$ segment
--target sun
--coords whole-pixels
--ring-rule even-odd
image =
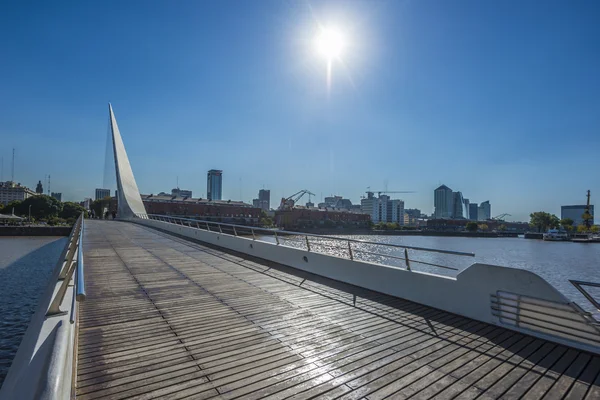
[[[315,42],[318,53],[330,61],[341,56],[345,46],[345,41],[341,32],[334,28],[322,28],[316,37]]]

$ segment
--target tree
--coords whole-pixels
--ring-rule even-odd
[[[477,227],[482,231],[487,231],[488,229],[488,225],[486,224],[481,224]]]
[[[545,231],[549,228],[556,228],[560,225],[560,221],[556,215],[545,212],[535,212],[530,214],[530,226],[537,229],[538,232]]]
[[[574,222],[572,219],[568,218],[564,218],[560,220],[560,224],[564,230],[570,231],[573,230],[573,226]]]
[[[1,211],[2,214],[12,214],[14,209],[15,215],[20,215],[21,213],[21,206],[22,202],[17,200],[10,201]]]
[[[587,227],[586,226],[582,224],[583,225],[578,225],[577,228],[577,232],[582,233],[584,233],[588,231]]]
[[[78,204],[79,203],[69,202],[64,202],[63,205],[62,210],[59,215],[60,218],[66,219],[75,218],[75,219],[79,217],[79,216],[82,212],[86,212],[85,208]]]
[[[478,228],[478,226],[476,222],[471,221],[466,224],[466,230],[470,232],[476,232]]]
[[[386,229],[389,230],[398,230],[400,227],[398,223],[387,223],[386,225]]]
[[[593,225],[592,227],[591,225],[590,232],[594,233],[598,233],[600,231],[600,227],[597,225]]]
[[[26,199],[22,202],[20,207],[21,215],[28,215],[30,206],[31,208],[31,216],[36,219],[46,219],[58,216],[62,209],[62,204],[55,198],[45,195],[36,195],[38,196],[33,196]]]
[[[499,232],[500,231],[506,231],[507,229],[506,225],[502,224],[498,227]]]

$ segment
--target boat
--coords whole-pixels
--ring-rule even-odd
[[[589,235],[582,237],[576,237],[571,239],[572,242],[581,243],[600,243],[600,235],[598,234],[589,234]]]
[[[568,234],[564,231],[562,231],[554,229],[550,229],[545,233],[543,235],[543,240],[548,241],[565,241],[569,240]]]

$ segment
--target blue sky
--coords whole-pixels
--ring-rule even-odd
[[[224,169],[224,198],[251,200],[263,186],[272,190],[272,202],[305,188],[321,195],[339,194],[357,203],[366,188],[417,191],[403,196],[407,208],[417,207],[428,213],[433,211],[433,190],[442,182],[475,202],[491,200],[493,214],[510,213],[515,220],[526,219],[531,211],[560,212],[560,204],[582,203],[589,188],[594,199],[600,195],[598,156],[600,132],[600,1],[338,1],[320,2],[252,1],[3,2],[0,6],[0,144],[0,156],[4,157],[4,179],[10,179],[11,148],[16,147],[15,180],[32,187],[48,173],[52,176],[52,189],[71,201],[93,196],[93,189],[103,184],[108,101],[112,102],[141,192],[170,191],[179,176],[179,187],[193,190],[195,196],[206,196],[206,171],[211,168]],[[314,36],[319,26],[336,26],[346,36],[347,48],[333,65],[331,89],[326,86],[326,61],[315,53]]]

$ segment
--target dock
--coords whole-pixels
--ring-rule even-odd
[[[481,398],[532,399],[541,398],[600,399],[600,357],[499,327],[276,264],[202,245],[133,223],[93,220],[85,224],[84,237],[87,299],[79,306],[75,390],[78,399],[266,399],[356,399],[409,398],[422,399]]]

